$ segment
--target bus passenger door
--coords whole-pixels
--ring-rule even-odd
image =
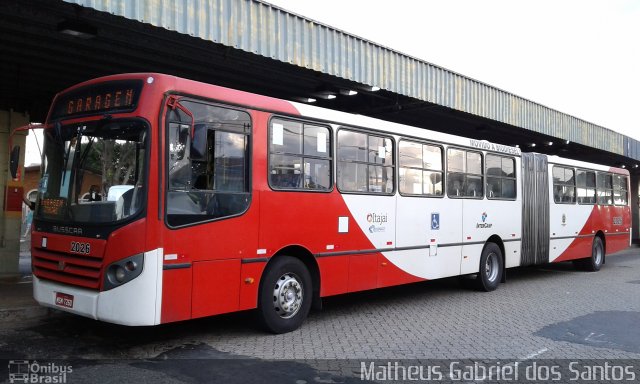
[[[199,101],[178,99],[172,102],[168,109],[166,126],[168,130],[167,159],[168,174],[163,232],[164,260],[162,322],[200,317],[236,311],[241,307],[241,291],[246,285],[241,283],[242,258],[256,254],[259,208],[255,196],[251,192],[250,156],[251,120],[247,112]],[[182,110],[192,111],[193,115],[189,115]]]
[[[352,241],[357,241],[352,246],[353,254],[349,256],[349,267],[348,290],[352,292],[376,288],[380,286],[380,273],[384,273],[386,269],[393,269],[386,257],[391,249],[395,248],[396,226],[396,196],[350,195],[341,195],[358,227],[349,230]]]
[[[460,273],[460,268],[462,233],[462,200],[446,197],[430,198],[420,197],[398,196],[396,234],[398,251],[393,253],[389,258],[393,263],[406,272],[423,279],[434,279],[457,275]]]
[[[397,198],[397,222],[396,233],[398,250],[390,256],[390,260],[403,271],[423,279],[436,279],[460,274],[460,266],[462,235],[462,202],[461,197],[465,194],[460,183],[452,183],[445,191],[445,148],[439,145],[402,140],[399,144],[399,194]]]

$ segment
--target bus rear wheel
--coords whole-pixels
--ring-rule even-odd
[[[303,262],[296,258],[288,256],[279,256],[269,264],[262,278],[259,295],[258,309],[259,321],[264,329],[277,334],[289,332],[299,328],[308,315],[311,306],[312,296],[311,276]]]
[[[503,256],[500,247],[494,243],[487,243],[483,249],[480,261],[480,268],[476,280],[476,285],[479,290],[488,292],[497,289],[502,279],[503,267]]]
[[[600,270],[603,263],[605,254],[604,251],[604,246],[602,240],[599,236],[596,236],[593,241],[592,246],[592,253],[590,257],[583,259],[574,260],[574,264],[577,268],[585,270],[591,272],[595,272]]]

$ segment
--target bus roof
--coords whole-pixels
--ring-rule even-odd
[[[431,130],[387,121],[371,117],[339,111],[247,92],[159,73],[130,73],[106,76],[94,79],[78,84],[58,93],[54,102],[59,96],[83,87],[110,81],[138,79],[144,80],[146,89],[152,85],[163,94],[170,92],[182,94],[207,97],[218,101],[248,108],[266,111],[277,114],[299,118],[307,118],[337,126],[372,129],[383,133],[416,138],[432,142],[477,149],[483,151],[501,153],[520,157],[521,149],[515,146],[504,145]],[[629,175],[626,169],[612,167],[554,156],[549,156],[549,162],[584,168],[609,171]]]

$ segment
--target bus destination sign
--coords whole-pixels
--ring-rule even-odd
[[[62,214],[63,210],[66,205],[66,200],[61,198],[56,199],[50,198],[46,198],[42,200],[41,206],[42,214],[50,216],[59,216]]]
[[[106,113],[125,112],[134,111],[137,105],[142,87],[142,81],[138,80],[128,80],[126,81],[116,81],[88,86],[70,92],[62,95],[57,98],[53,107],[50,118],[52,120],[63,118],[85,115],[93,115]]]

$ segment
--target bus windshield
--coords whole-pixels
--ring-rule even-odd
[[[145,193],[144,180],[147,145],[148,126],[145,121],[134,119],[105,119],[98,121],[72,124],[63,126],[58,123],[52,128],[45,130],[45,142],[43,158],[43,171],[38,190],[38,199],[35,217],[39,219],[80,223],[107,223],[122,220],[137,214],[141,209]]]

